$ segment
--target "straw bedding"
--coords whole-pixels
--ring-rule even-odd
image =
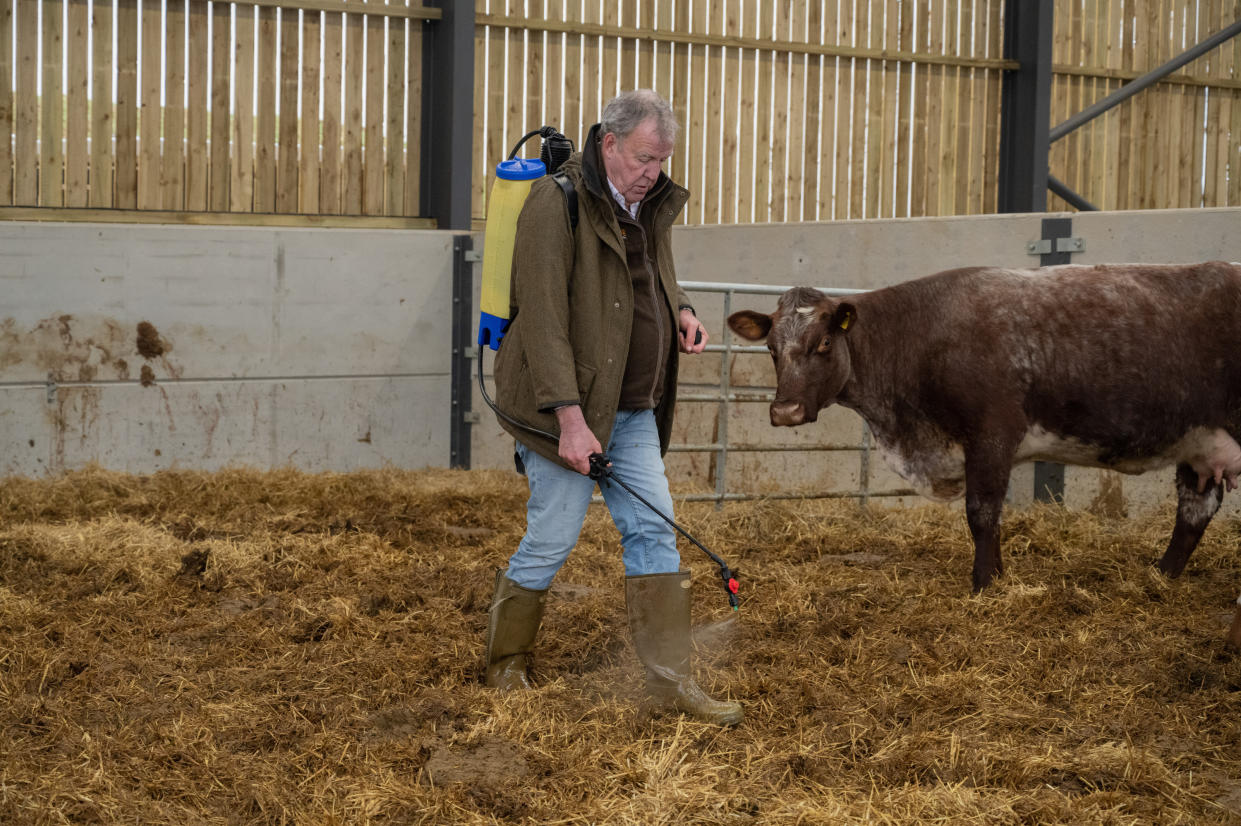
[[[498,696],[480,684],[482,645],[493,571],[510,553],[524,528],[524,482],[511,473],[430,471],[308,475],[292,471],[167,472],[141,478],[92,469],[46,480],[0,479],[0,823],[766,823],[1018,824],[1228,823],[1241,821],[1241,662],[1221,644],[1240,581],[1237,522],[1214,523],[1181,580],[1167,580],[1152,567],[1172,526],[1171,508],[1125,520],[1047,507],[1009,512],[1004,523],[1006,574],[980,597],[969,594],[970,540],[961,510],[934,506],[889,511],[839,503],[770,502],[680,506],[682,524],[739,570],[746,603],[733,615],[705,558],[688,545],[682,555],[693,570],[697,675],[708,690],[743,701],[747,720],[735,731],[704,726],[648,705],[638,691],[640,668],[628,642],[617,537],[604,511],[592,509],[578,548],[553,588],[529,692]]]

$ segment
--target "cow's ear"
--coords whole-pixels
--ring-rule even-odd
[[[727,322],[730,329],[739,336],[750,341],[758,341],[764,338],[769,334],[772,324],[772,317],[768,315],[749,310],[741,310],[730,315]]]
[[[838,330],[847,333],[856,321],[857,317],[857,312],[855,306],[847,302],[842,302],[835,310],[829,323],[829,330],[834,331]]]

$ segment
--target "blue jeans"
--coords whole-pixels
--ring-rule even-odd
[[[519,586],[537,590],[547,589],[575,546],[596,484],[593,480],[545,458],[518,442],[517,451],[525,467],[530,490],[526,533],[508,563],[507,576]],[[659,437],[653,410],[618,411],[606,452],[618,477],[671,519],[674,509],[661,456]],[[618,484],[603,479],[600,491],[620,533],[623,548],[622,559],[627,576],[677,572],[681,566],[673,528],[646,506]]]

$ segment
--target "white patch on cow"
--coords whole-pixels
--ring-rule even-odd
[[[1191,526],[1196,528],[1206,525],[1218,510],[1222,501],[1221,488],[1213,488],[1209,495],[1201,495],[1179,500],[1178,505],[1178,513]]]
[[[962,446],[954,442],[944,441],[939,448],[929,448],[923,445],[912,455],[901,452],[898,447],[876,436],[876,443],[881,456],[887,465],[916,489],[919,494],[935,501],[947,502],[962,497],[965,491],[965,476],[964,453]]]
[[[1036,460],[1053,461],[1082,466],[1104,467],[1128,474],[1137,474],[1183,462],[1190,464],[1199,477],[1200,489],[1210,480],[1234,486],[1241,469],[1241,446],[1223,429],[1197,428],[1189,431],[1179,440],[1160,453],[1145,457],[1107,463],[1102,461],[1100,448],[1077,439],[1060,437],[1036,425],[1029,430],[1018,447],[1013,463]]]

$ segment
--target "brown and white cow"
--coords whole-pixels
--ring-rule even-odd
[[[772,315],[745,310],[729,316],[729,327],[745,340],[766,340],[775,363],[778,390],[769,412],[773,426],[814,422],[819,410],[838,403],[861,414],[889,465],[925,495],[943,501],[965,495],[967,519],[975,544],[973,586],[977,592],[1002,571],[997,529],[1012,466],[1023,461],[1046,460],[1137,473],[1174,464],[1179,501],[1175,528],[1158,567],[1172,577],[1180,574],[1227,490],[1236,487],[1241,461],[1241,265],[1215,262],[1193,265],[1070,265],[1028,270],[979,267],[952,270],[841,300],[806,287],[785,292]]]

